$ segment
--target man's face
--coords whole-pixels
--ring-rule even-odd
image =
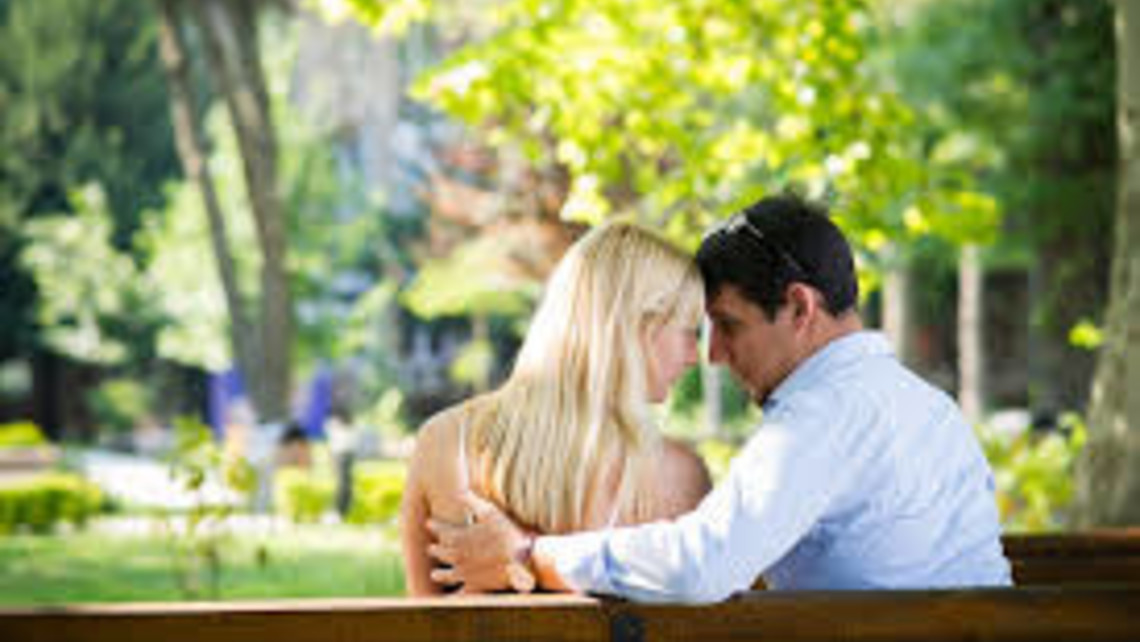
[[[709,354],[710,362],[726,364],[737,380],[745,389],[755,403],[762,404],[776,387],[781,383],[797,364],[798,338],[793,323],[791,306],[786,305],[780,308],[775,320],[769,320],[760,307],[748,301],[734,285],[725,284],[706,307],[712,326]]]

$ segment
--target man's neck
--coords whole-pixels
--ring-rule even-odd
[[[863,324],[858,312],[851,310],[837,317],[832,317],[826,314],[822,316],[814,329],[813,336],[808,350],[801,360],[806,360],[836,340],[863,330]]]

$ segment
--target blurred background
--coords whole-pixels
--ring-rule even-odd
[[[959,399],[996,469],[1002,515],[1011,532],[1136,522],[1140,496],[1140,410],[1127,406],[1127,354],[1135,355],[1139,304],[1123,268],[1138,208],[1128,204],[1118,148],[1117,12],[1135,11],[1134,3],[1079,0],[465,0],[0,0],[0,603],[396,594],[403,591],[395,521],[406,458],[419,424],[446,405],[495,386],[508,372],[547,275],[574,238],[610,216],[631,216],[693,249],[708,226],[758,197],[790,187],[827,202],[856,246],[866,321],[887,333],[904,362]],[[693,441],[717,475],[760,418],[724,371],[705,365],[687,374],[660,413],[663,430]]]

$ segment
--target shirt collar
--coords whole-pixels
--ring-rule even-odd
[[[833,340],[798,365],[777,387],[763,404],[763,411],[770,411],[778,405],[780,400],[797,391],[815,385],[830,373],[842,368],[847,364],[872,356],[893,356],[894,352],[886,338],[880,331],[858,331]]]

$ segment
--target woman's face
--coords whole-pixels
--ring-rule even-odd
[[[700,329],[698,322],[679,319],[674,319],[666,323],[655,326],[650,331],[646,347],[647,375],[647,386],[650,403],[660,403],[666,399],[673,385],[688,368],[698,363],[698,349]]]

